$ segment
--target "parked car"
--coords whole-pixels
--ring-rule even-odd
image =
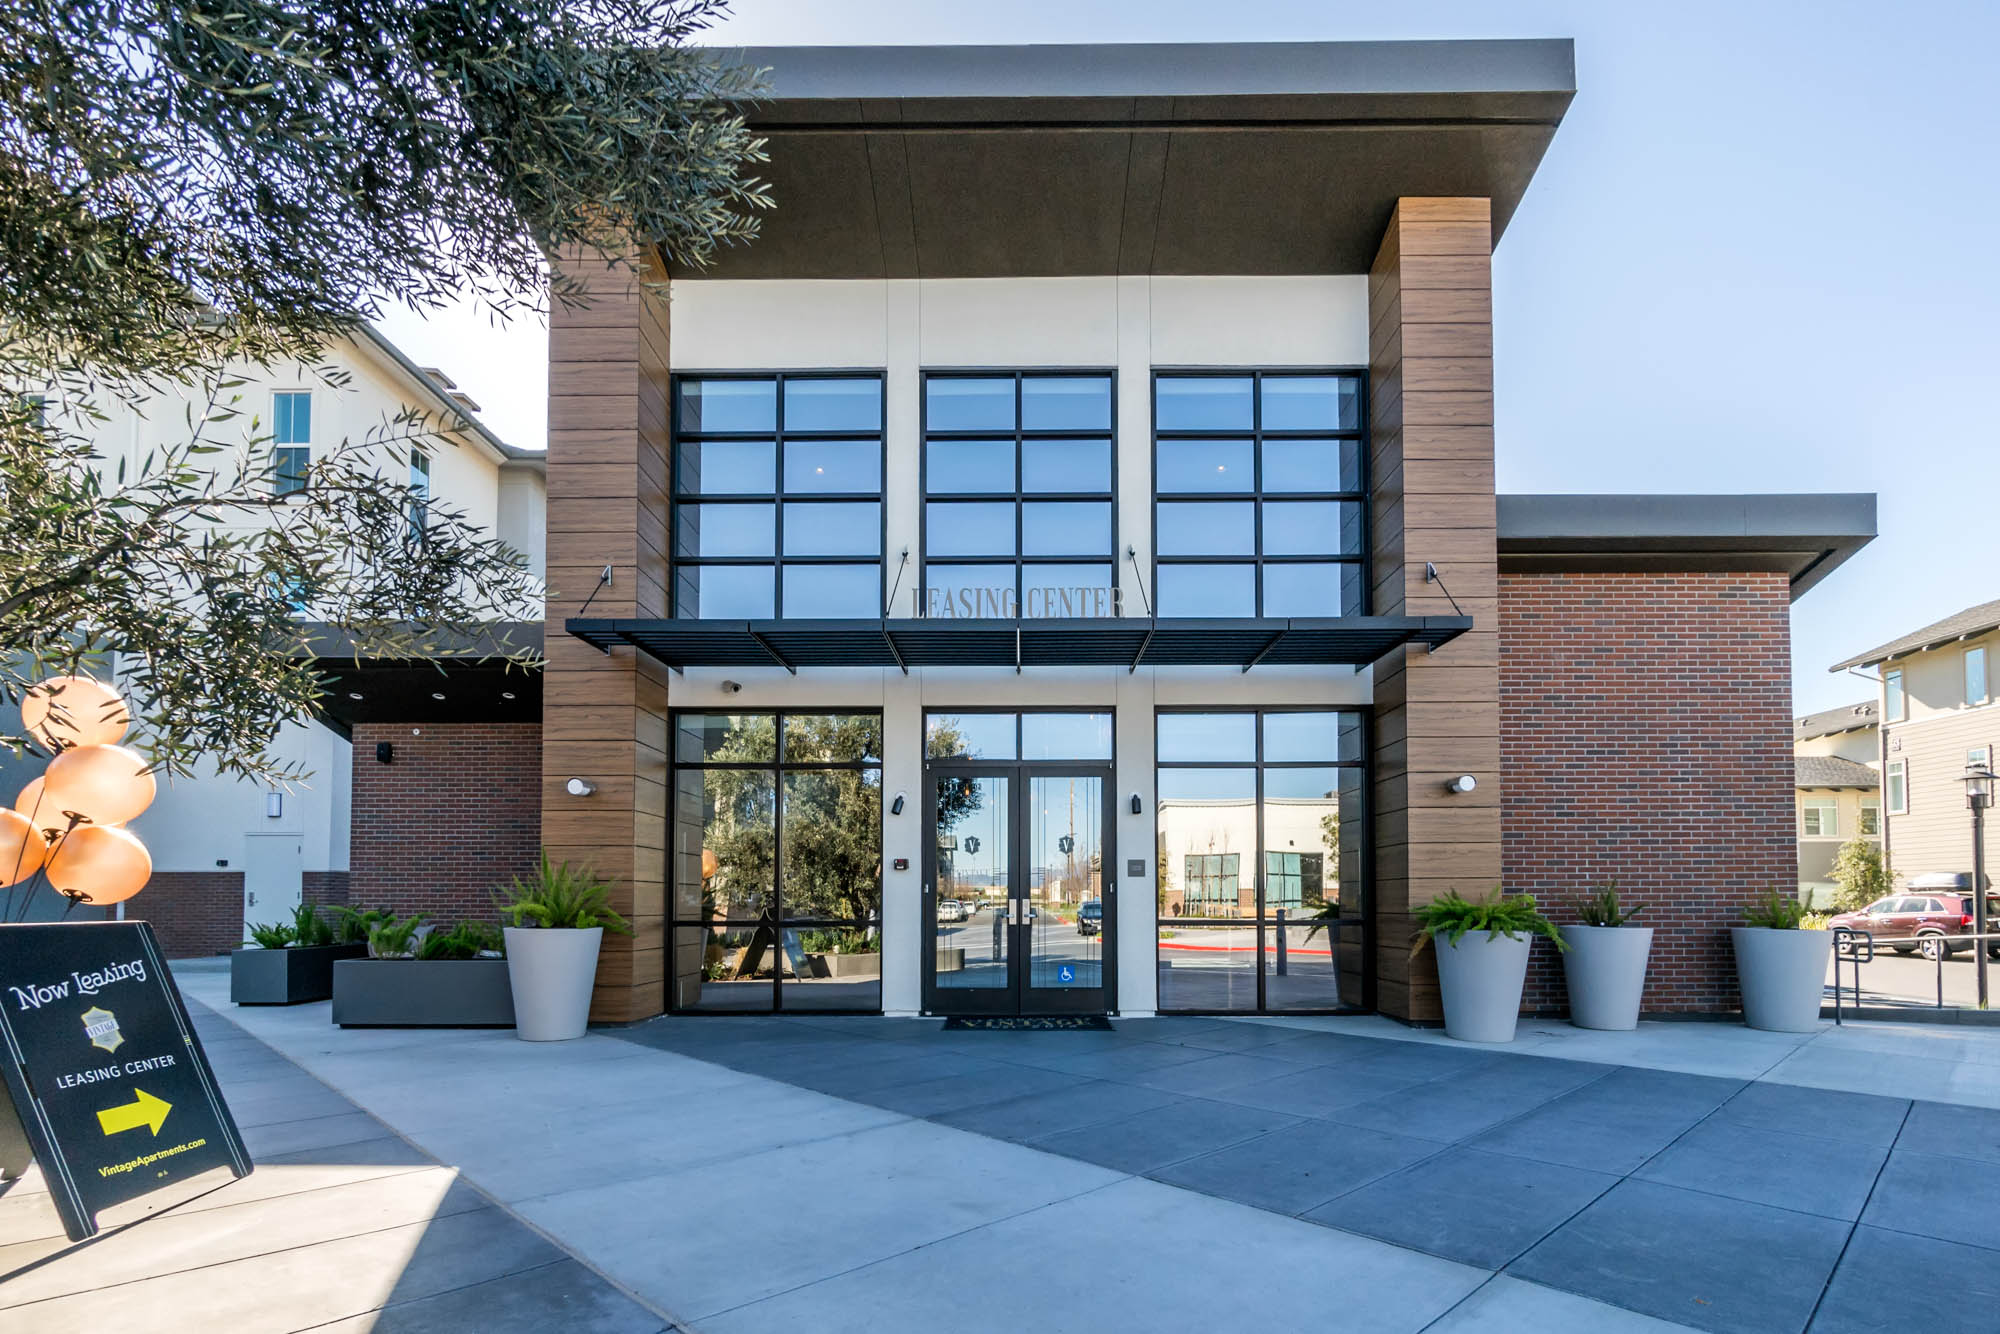
[[[1925,958],[1934,960],[1972,947],[1968,938],[1975,932],[1974,900],[1969,893],[1936,892],[1920,894],[1895,894],[1879,899],[1861,911],[1835,915],[1828,925],[1867,932],[1899,954],[1907,956],[1920,950]],[[2000,896],[1988,894],[1989,932],[2000,922]],[[1989,956],[2000,959],[2000,942],[1989,942]]]
[[[969,920],[965,905],[956,899],[944,899],[939,901],[937,909],[937,921],[942,922],[961,923]]]
[[[1103,909],[1101,901],[1086,901],[1080,904],[1076,926],[1078,934],[1084,936],[1093,936],[1101,933],[1103,925]]]

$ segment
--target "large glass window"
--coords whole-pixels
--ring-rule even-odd
[[[1078,617],[1115,615],[1115,521],[1113,505],[1113,377],[1107,372],[930,373],[925,376],[923,405],[924,577],[910,610],[915,615],[947,617]]]
[[[1837,798],[1829,797],[1813,797],[1801,799],[1801,838],[1829,838],[1838,836],[1839,831]]]
[[[1901,669],[1887,671],[1884,676],[1884,721],[1899,722],[1904,720],[1906,706],[1904,686],[1904,675]]]
[[[1158,613],[1174,617],[1333,617],[1366,611],[1366,511],[1361,376],[1357,373],[1268,372],[1160,373],[1155,376],[1155,545]]]
[[[1361,858],[1365,847],[1363,718],[1359,712],[1322,710],[1158,713],[1157,717],[1157,856],[1159,1008],[1180,1011],[1305,1011],[1364,1007],[1370,928]]]
[[[1965,686],[1965,697],[1967,705],[1976,705],[1986,702],[1989,697],[1987,674],[1987,653],[1984,647],[1968,649],[1963,658]]]
[[[882,380],[878,374],[813,374],[687,377],[676,380],[673,544],[676,617],[709,619],[878,618],[882,608]]]
[[[672,1003],[676,1010],[727,1011],[820,1010],[876,1011],[881,1005],[881,717],[875,713],[697,714],[677,714],[673,724]]]
[[[291,494],[304,489],[311,458],[312,428],[312,396],[310,391],[278,391],[273,394],[273,459],[272,470],[274,490],[277,495]]]

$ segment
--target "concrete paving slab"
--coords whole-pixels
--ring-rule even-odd
[[[1305,1121],[1234,1146],[1186,1160],[1147,1174],[1157,1180],[1281,1214],[1300,1214],[1350,1190],[1415,1163],[1447,1147],[1438,1142],[1315,1121]]]
[[[2000,1164],[1899,1149],[1891,1152],[1861,1219],[1869,1225],[2000,1252],[2000,1176]]]
[[[1858,1219],[1888,1151],[1886,1146],[1859,1144],[1711,1120],[1696,1125],[1633,1174],[1640,1179],[1847,1221]]]
[[[1715,1120],[1762,1129],[1787,1131],[1860,1144],[1887,1146],[1894,1143],[1912,1106],[1910,1100],[1765,1082],[1746,1086],[1715,1112]],[[1993,1115],[1996,1132],[2000,1132],[2000,1114]]]
[[[1497,1275],[1426,1330],[1426,1334],[1677,1334],[1692,1327],[1636,1313],[1572,1294],[1504,1276]]]
[[[1917,1101],[1913,1106],[1896,1140],[1897,1147],[1920,1152],[1935,1151],[1948,1145],[1952,1155],[2000,1165],[2000,1110]]]
[[[1019,1142],[1150,1111],[1169,1116],[1179,1096],[1139,1086],[1087,1079],[1072,1079],[1061,1087],[1005,1101],[941,1114],[934,1118],[938,1123],[999,1139]]]
[[[313,1334],[532,1334],[566,1331],[593,1334],[659,1334],[670,1329],[655,1315],[614,1291],[575,1260],[565,1259],[537,1268],[415,1300],[399,1300],[374,1313],[315,1328]]]
[[[2000,1264],[1992,1251],[1862,1225],[1855,1231],[1810,1326],[1811,1334],[1880,1334],[1884,1331],[1923,1330],[1927,1331],[1991,1329],[1994,1311],[2000,1311]],[[1935,1273],[1950,1276],[1945,1282],[1911,1282],[1912,1276]]]
[[[1127,1173],[1144,1173],[1300,1123],[1299,1117],[1209,1099],[1187,1098],[1162,1109],[1150,1110],[1128,1117],[1055,1133],[1029,1141],[1031,1147],[1084,1160]]]
[[[1358,1075],[1347,1064],[1303,1067],[1296,1073],[1216,1090],[1211,1096],[1251,1106],[1303,1116],[1329,1116],[1338,1109],[1382,1097],[1423,1081],[1408,1076]]]

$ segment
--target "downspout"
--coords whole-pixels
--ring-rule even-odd
[[[1881,848],[1885,872],[1893,890],[1895,881],[1891,856],[1891,816],[1887,798],[1888,760],[1888,721],[1886,715],[1886,682],[1880,674],[1872,676],[1848,666],[1846,672],[1876,685],[1878,712],[1878,782]],[[1908,779],[1906,772],[1906,800]]]

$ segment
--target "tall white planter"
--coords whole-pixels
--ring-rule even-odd
[[[603,928],[563,929],[509,927],[503,929],[518,1038],[530,1041],[559,1041],[581,1037],[585,1031]]]
[[[1489,1043],[1511,1042],[1515,1033],[1531,943],[1530,935],[1523,933],[1516,939],[1470,930],[1453,946],[1442,934],[1431,939],[1437,955],[1447,1036],[1463,1041]]]
[[[1831,931],[1753,927],[1731,928],[1746,1025],[1766,1031],[1802,1033],[1814,1031],[1819,1021],[1832,939]]]
[[[1577,925],[1560,927],[1569,949],[1563,956],[1572,1022],[1578,1027],[1600,1030],[1634,1030],[1637,1023],[1654,929],[1646,927]]]

